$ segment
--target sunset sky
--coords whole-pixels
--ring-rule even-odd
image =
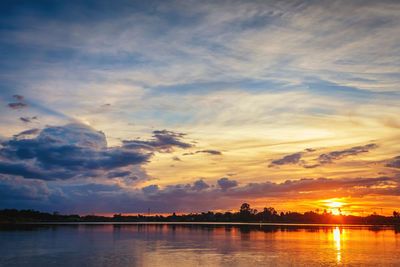
[[[43,211],[80,214],[148,213],[192,212],[237,210],[244,201],[259,209],[272,205],[279,211],[335,210],[340,207],[346,214],[389,214],[400,208],[400,1],[394,1],[82,1],[4,1],[0,5],[0,208],[36,209]]]

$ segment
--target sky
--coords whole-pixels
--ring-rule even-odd
[[[400,208],[400,52],[400,3],[396,1],[156,1],[112,1],[2,0],[0,8],[0,208],[34,209],[51,212],[86,214],[141,213],[172,213],[237,210],[244,201],[259,209],[271,206],[280,211],[336,210],[339,206],[345,214],[364,215],[374,213],[389,215]]]

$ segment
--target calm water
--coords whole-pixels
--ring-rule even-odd
[[[74,225],[52,225],[5,227],[0,227],[0,266],[111,266],[277,266],[334,266],[338,265],[353,266],[400,266],[400,234],[398,230],[388,227],[382,228],[339,226],[280,226],[240,225],[155,225],[108,224],[92,225],[76,224]]]

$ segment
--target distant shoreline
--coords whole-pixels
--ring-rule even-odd
[[[303,213],[292,212],[278,213],[273,207],[265,208],[260,212],[250,208],[250,204],[244,203],[239,212],[227,212],[223,213],[219,212],[215,213],[210,211],[201,213],[177,214],[173,213],[167,216],[161,215],[122,215],[121,213],[115,214],[111,217],[91,215],[82,216],[74,214],[70,215],[62,215],[57,212],[48,213],[32,210],[24,210],[8,209],[0,210],[0,224],[25,224],[29,223],[60,224],[125,224],[204,224],[225,225],[229,224],[234,225],[368,225],[372,226],[381,225],[400,225],[400,212],[393,211],[393,216],[385,216],[374,214],[363,217],[351,215],[345,215],[341,214],[337,215],[324,211],[323,213],[317,213],[312,211]]]

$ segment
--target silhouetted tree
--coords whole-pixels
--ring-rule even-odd
[[[243,215],[250,215],[251,207],[250,209],[250,204],[246,203],[243,203],[240,208],[240,213]]]

